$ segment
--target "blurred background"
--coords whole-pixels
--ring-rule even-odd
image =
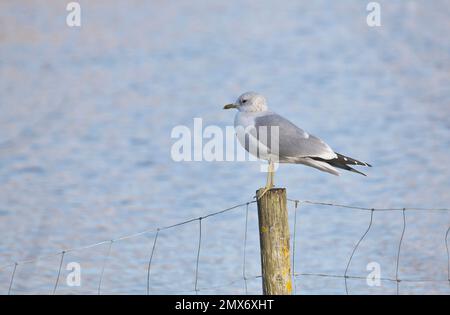
[[[0,265],[163,226],[252,200],[255,190],[264,184],[266,175],[255,162],[174,162],[171,158],[171,129],[178,125],[193,126],[193,117],[202,117],[204,125],[232,126],[235,112],[221,110],[224,104],[234,101],[241,93],[252,89],[265,95],[271,108],[313,134],[319,136],[339,152],[373,164],[366,178],[349,172],[337,177],[299,165],[282,165],[276,175],[276,185],[287,188],[288,197],[374,207],[450,207],[450,37],[450,4],[446,1],[378,1],[381,6],[381,27],[369,27],[366,22],[368,1],[81,1],[81,28],[66,26],[66,1],[0,1]],[[306,205],[300,207],[297,220],[296,267],[299,272],[343,273],[351,250],[369,223],[368,213]],[[402,283],[401,293],[449,293],[445,234],[450,222],[450,212],[408,212],[399,272],[401,278],[444,280],[440,282]],[[199,287],[220,286],[241,278],[245,208],[205,220],[198,276]],[[199,225],[191,224],[160,234],[152,268],[151,292],[175,294],[191,290],[194,284]],[[148,259],[155,235],[151,233],[114,244],[103,275],[102,293],[145,295]],[[366,264],[374,261],[380,264],[382,277],[393,277],[402,225],[401,212],[375,213],[372,228],[355,255],[348,274],[367,276]],[[60,257],[54,256],[17,267],[11,294],[52,293]],[[69,287],[62,281],[57,293],[97,293],[98,277],[108,248],[107,244],[68,254],[64,260],[82,264],[82,286]],[[296,280],[296,293],[346,294],[342,279],[305,277]],[[248,275],[259,275],[260,269],[256,208],[250,205],[246,268]],[[395,283],[385,282],[379,287],[368,287],[364,280],[349,280],[350,293],[395,294]],[[0,293],[8,293],[13,265],[0,269]],[[243,281],[207,293],[244,293]],[[261,278],[248,281],[249,293],[261,293]],[[63,266],[61,279],[69,273]]]

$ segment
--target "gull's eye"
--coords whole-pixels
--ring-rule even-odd
[[[241,101],[243,102],[241,103],[246,103],[247,101],[247,99],[245,99]]]

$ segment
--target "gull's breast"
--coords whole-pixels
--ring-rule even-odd
[[[239,126],[246,128],[246,127],[255,125],[255,115],[251,113],[243,112],[237,112],[236,117],[235,115],[234,127],[236,128]]]
[[[254,156],[261,159],[268,160],[269,158],[273,158],[270,153],[272,151],[268,148],[266,143],[263,143],[258,139],[257,132],[255,125],[255,118],[267,114],[263,112],[238,112],[235,117],[234,125],[238,141],[244,149]]]

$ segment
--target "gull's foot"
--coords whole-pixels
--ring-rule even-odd
[[[269,191],[273,188],[275,187],[273,186],[267,186],[261,191],[262,190],[258,190],[258,192],[256,196],[255,196],[257,200],[259,200]]]

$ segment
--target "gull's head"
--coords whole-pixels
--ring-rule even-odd
[[[266,104],[266,99],[261,95],[257,93],[253,92],[247,92],[238,97],[235,103],[225,105],[224,108],[225,109],[235,108],[242,112],[260,112],[269,110]]]

